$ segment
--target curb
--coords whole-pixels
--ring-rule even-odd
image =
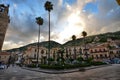
[[[83,67],[77,69],[69,70],[65,70],[63,71],[64,70],[60,71],[55,70],[57,71],[44,70],[39,70],[41,69],[37,70],[31,68],[23,67],[21,68],[24,69],[32,71],[40,72],[50,74],[60,74],[67,73],[80,72],[86,72],[84,71],[89,70],[99,68],[110,66],[112,65],[110,64],[108,65],[103,65],[99,66],[87,67],[83,68]]]
[[[58,74],[69,73],[78,72],[79,70],[80,69],[68,71],[56,71],[58,70],[54,71],[49,71],[37,70],[29,68],[24,68],[26,67],[23,68],[22,66],[22,69],[26,69],[27,70],[39,72],[51,74]]]

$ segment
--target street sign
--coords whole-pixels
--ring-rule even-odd
[[[120,4],[120,0],[116,0],[118,4],[119,6]]]

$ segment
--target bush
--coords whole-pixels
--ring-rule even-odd
[[[47,69],[56,69],[57,70],[64,69],[64,67],[63,66],[55,65],[48,65],[42,64],[41,66],[40,64],[40,68]]]
[[[91,65],[97,66],[100,65],[105,65],[107,63],[96,61],[98,62],[93,61],[95,62],[91,62]]]
[[[32,68],[36,68],[36,64],[30,64],[26,65],[27,67]]]
[[[89,63],[83,63],[79,65],[81,66],[79,67],[87,67],[92,65]]]
[[[47,69],[53,69],[58,70],[69,69],[82,67],[86,67],[90,66],[90,64],[84,63],[82,64],[77,64],[73,65],[69,64],[59,65],[60,64],[54,65],[48,65],[42,64],[41,63],[40,68]]]

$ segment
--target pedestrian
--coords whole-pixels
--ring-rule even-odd
[[[8,68],[10,65],[11,64],[7,64],[7,70]]]

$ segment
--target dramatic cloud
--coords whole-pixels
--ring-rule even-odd
[[[120,30],[120,6],[118,6],[115,0],[50,0],[54,5],[54,7],[52,11],[51,12],[51,40],[58,41],[56,42],[63,43],[69,40],[70,40],[72,35],[76,35],[77,37],[81,37],[81,33],[83,30],[87,31],[88,35],[98,34],[100,33],[111,32],[115,31]],[[10,48],[22,46],[37,41],[38,31],[38,26],[35,22],[35,17],[41,16],[44,20],[44,23],[41,27],[40,25],[41,31],[41,41],[47,41],[48,39],[48,13],[44,8],[44,2],[45,4],[46,0],[35,0],[33,3],[33,0],[3,0],[5,1],[1,1],[0,3],[5,3],[5,4],[9,3],[10,5],[10,11],[9,13],[11,21],[9,25],[9,27],[7,31],[5,40],[4,44],[3,49],[8,49]]]

